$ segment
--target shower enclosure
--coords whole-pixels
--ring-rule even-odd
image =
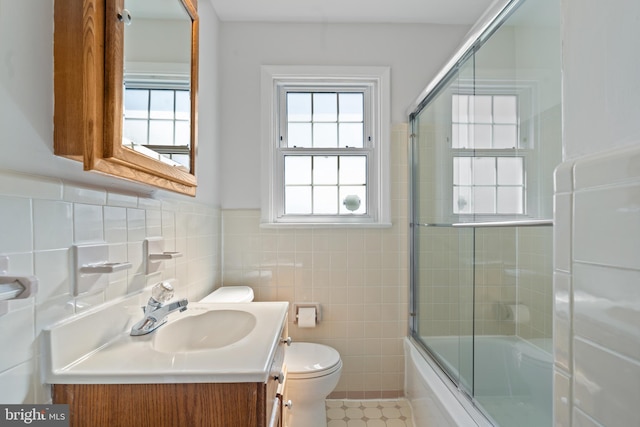
[[[559,0],[506,1],[478,35],[467,43],[450,64],[428,88],[411,113],[411,236],[412,288],[410,328],[413,339],[441,368],[455,385],[493,424],[503,426],[550,426],[552,422],[552,252],[553,170],[561,162],[560,9]]]

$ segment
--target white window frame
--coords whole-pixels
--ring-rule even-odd
[[[391,225],[390,206],[390,67],[277,66],[262,66],[261,71],[261,131],[262,187],[261,222],[262,226],[353,226],[386,227]],[[349,89],[366,87],[369,94],[369,102],[365,101],[365,113],[370,124],[365,139],[365,149],[368,153],[367,215],[284,215],[284,155],[292,150],[281,145],[280,140],[283,109],[282,102],[283,87],[303,87],[312,91],[324,87]],[[353,152],[347,148],[333,149],[332,155],[346,155]]]

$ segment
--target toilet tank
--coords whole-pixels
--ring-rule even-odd
[[[217,289],[200,300],[201,303],[220,303],[243,302],[252,302],[254,298],[254,294],[252,288],[245,286],[224,286]]]

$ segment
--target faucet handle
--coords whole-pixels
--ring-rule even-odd
[[[174,294],[174,290],[172,286],[169,282],[164,281],[159,283],[152,288],[152,298],[158,302],[163,303],[168,301],[173,298]]]

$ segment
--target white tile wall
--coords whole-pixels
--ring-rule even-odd
[[[88,188],[58,180],[0,170],[0,255],[9,256],[9,274],[35,274],[39,280],[39,289],[34,299],[9,301],[9,312],[0,318],[0,343],[12,350],[0,352],[0,403],[45,403],[50,401],[49,389],[40,383],[39,367],[40,359],[39,336],[43,327],[110,300],[141,291],[163,279],[176,279],[177,296],[197,300],[220,284],[220,237],[221,217],[219,210],[177,196],[161,199],[115,193],[104,189]],[[131,261],[134,268],[109,275],[109,285],[105,290],[76,298],[72,296],[71,248],[73,244],[93,243],[105,240],[109,247],[110,261]],[[167,250],[183,251],[183,257],[165,262],[161,273],[145,276],[142,255],[142,241],[149,236],[164,236]]]
[[[621,426],[637,425],[637,406],[640,401],[640,278],[639,238],[640,234],[640,145],[635,145],[577,159],[566,163],[556,171],[555,238],[556,246],[554,284],[555,289],[555,321],[554,330],[555,352],[555,425],[566,425],[569,418],[573,426]]]

